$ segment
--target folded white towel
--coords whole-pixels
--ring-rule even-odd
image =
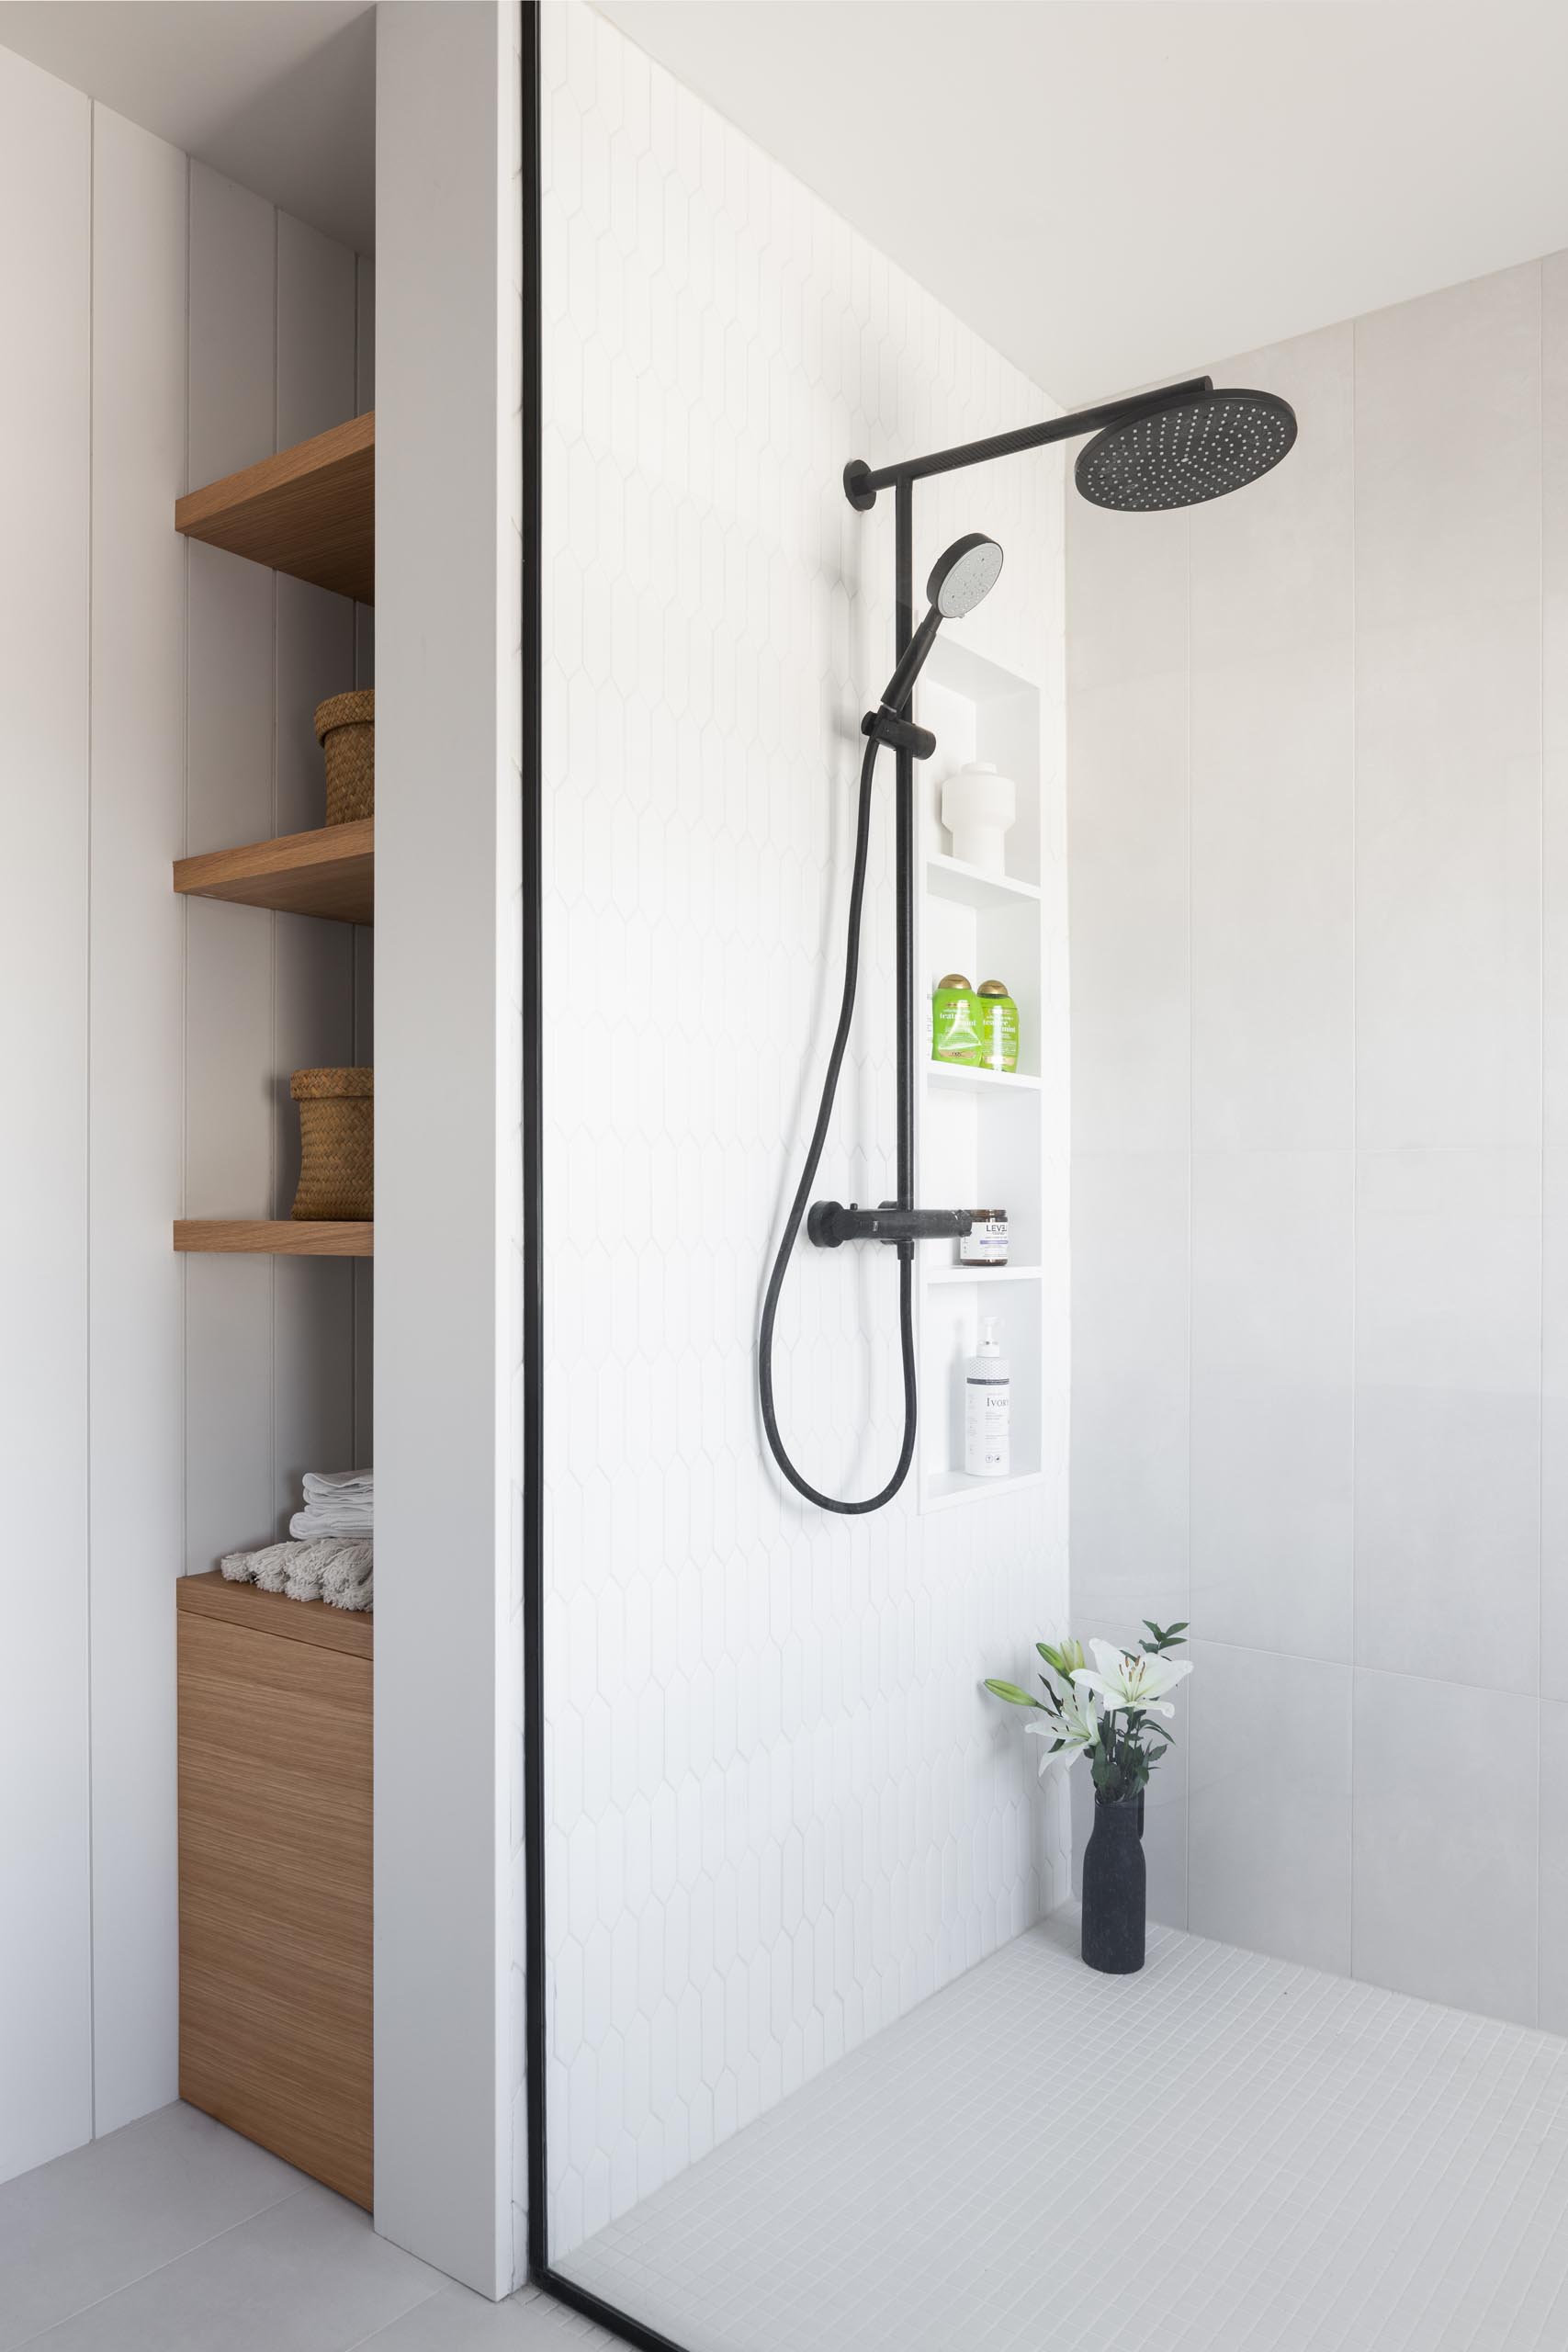
[[[373,1495],[374,1470],[366,1469],[327,1474],[309,1472],[304,1474],[302,1482],[305,1503],[310,1504],[332,1500],[335,1498],[363,1498],[368,1503]]]
[[[302,1542],[329,1538],[349,1540],[368,1539],[373,1532],[373,1471],[366,1470],[330,1474],[306,1473],[303,1479],[303,1507],[289,1521],[290,1535]]]

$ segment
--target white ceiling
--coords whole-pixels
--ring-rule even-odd
[[[375,130],[375,0],[0,0],[0,46],[9,48],[360,253],[374,249]]]
[[[1568,176],[1562,124],[1568,81],[1568,6],[1561,0],[598,0],[604,11],[1060,400],[1079,403],[1568,245]]]

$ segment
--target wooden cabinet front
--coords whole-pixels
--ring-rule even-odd
[[[178,1619],[180,1980],[180,2093],[184,2098],[368,2210],[372,2203],[372,1637],[370,1619],[267,1594],[211,1576],[180,1580]]]

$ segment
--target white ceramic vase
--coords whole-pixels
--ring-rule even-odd
[[[1016,786],[1012,780],[998,774],[993,763],[972,762],[948,777],[942,786],[942,819],[952,837],[953,858],[999,876],[1005,872],[1005,836],[1016,816]]]

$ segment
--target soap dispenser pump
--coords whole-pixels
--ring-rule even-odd
[[[1000,1354],[996,1317],[982,1317],[978,1353],[964,1361],[964,1470],[969,1476],[1000,1477],[1010,1474],[1010,1377],[1008,1360]]]

